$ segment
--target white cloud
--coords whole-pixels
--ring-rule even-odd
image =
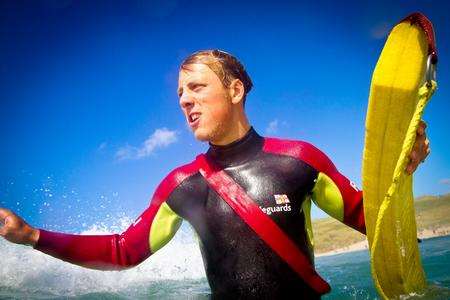
[[[178,140],[177,133],[176,131],[172,131],[164,127],[165,128],[156,129],[143,143],[141,147],[137,147],[128,145],[122,147],[117,151],[115,156],[118,160],[141,159],[146,157],[152,154],[156,149],[160,148],[164,148],[174,143]]]
[[[138,150],[136,149],[138,148],[127,145],[127,146],[121,148],[117,151],[115,155],[116,159],[121,160],[134,159],[132,158],[136,155],[133,154]]]
[[[265,131],[266,131],[266,134],[273,134],[277,133],[278,129],[278,119],[274,119],[276,120],[271,121]]]
[[[450,185],[450,178],[444,178],[439,180],[439,184],[448,185]]]

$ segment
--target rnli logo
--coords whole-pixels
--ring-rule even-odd
[[[268,215],[271,215],[272,213],[279,212],[284,212],[291,211],[292,209],[290,204],[290,200],[288,199],[287,195],[283,194],[281,195],[274,195],[275,201],[276,205],[278,206],[262,207],[260,205],[261,210]]]
[[[287,195],[283,194],[281,195],[274,195],[275,200],[276,204],[283,204],[290,203],[289,199],[288,199]]]

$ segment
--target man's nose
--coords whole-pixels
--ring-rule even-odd
[[[194,104],[194,99],[186,93],[187,94],[183,94],[180,98],[180,106],[184,109],[186,109],[192,107]]]

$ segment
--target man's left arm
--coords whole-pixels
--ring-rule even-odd
[[[365,226],[363,202],[363,191],[359,190],[355,183],[351,181],[339,172],[330,159],[322,152],[317,148],[318,156],[322,163],[312,191],[312,199],[318,206],[331,216],[351,227],[365,234]],[[429,141],[426,136],[425,130],[426,124],[421,119],[417,132],[416,140],[412,150],[409,156],[410,160],[405,170],[408,174],[412,174],[416,170],[418,165],[423,162],[430,152]]]

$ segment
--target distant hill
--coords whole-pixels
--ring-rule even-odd
[[[366,240],[364,235],[331,218],[313,220],[313,226],[315,249],[315,253],[318,254],[345,247]],[[419,233],[425,230],[437,231],[441,228],[446,228],[450,227],[450,194],[435,196],[422,196],[415,199],[416,219]]]

